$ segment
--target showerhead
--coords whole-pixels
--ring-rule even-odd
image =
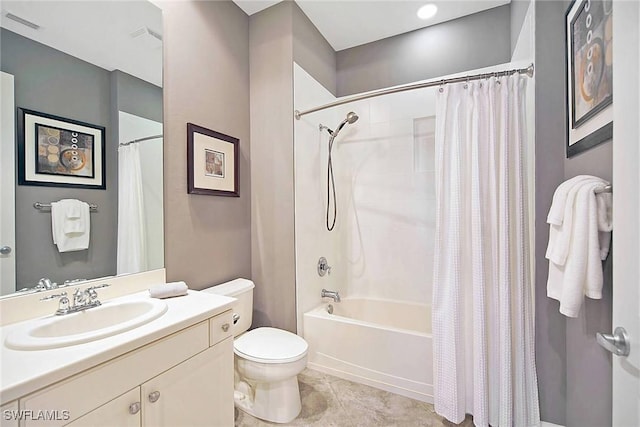
[[[334,138],[346,124],[352,124],[356,122],[359,118],[359,116],[354,112],[349,112],[346,118],[340,124],[336,130],[336,131],[330,133]]]
[[[354,112],[349,112],[346,119],[349,124],[352,124],[356,122],[359,118],[359,116]]]

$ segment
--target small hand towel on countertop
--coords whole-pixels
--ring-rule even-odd
[[[175,282],[163,284],[155,285],[149,288],[149,292],[151,297],[161,299],[172,297],[187,295],[188,287],[185,282],[181,281],[179,282]]]
[[[57,202],[52,202],[51,207],[52,229],[53,241],[57,246],[59,252],[68,252],[88,249],[90,240],[90,209],[89,204],[75,199],[64,199]]]

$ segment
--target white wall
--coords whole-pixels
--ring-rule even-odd
[[[424,127],[425,118],[435,116],[435,95],[437,88],[429,88],[369,99],[337,107],[338,123],[352,110],[360,116],[357,122],[344,128],[334,145],[334,162],[339,200],[339,222],[342,228],[341,236],[342,260],[346,273],[348,295],[425,303],[430,303],[435,226],[434,135],[426,133]]]
[[[163,138],[139,142],[140,151],[143,193],[147,235],[147,265],[149,269],[163,268],[164,262],[163,213]],[[120,111],[119,116],[119,144],[136,139],[144,138],[149,136],[162,135],[164,126],[160,123]]]
[[[328,139],[327,131],[319,131],[319,124],[334,127],[336,120],[336,112],[330,109],[301,117],[294,122],[295,226],[296,277],[297,296],[296,301],[298,334],[303,334],[303,314],[321,303],[321,288],[340,291],[343,295],[346,291],[344,265],[340,260],[340,226],[338,222],[333,233],[327,232],[325,224],[327,147]],[[294,105],[296,109],[302,110],[336,100],[334,96],[298,65],[294,63]],[[332,269],[331,274],[320,277],[317,272],[317,262],[321,256],[326,257]]]

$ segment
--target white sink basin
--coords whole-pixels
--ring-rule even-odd
[[[143,325],[159,317],[166,312],[167,308],[166,302],[158,299],[150,299],[110,301],[98,307],[75,313],[60,316],[54,315],[25,322],[10,333],[5,340],[5,345],[10,348],[18,350],[39,350],[56,348],[85,343],[121,333]]]

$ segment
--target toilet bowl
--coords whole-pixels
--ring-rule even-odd
[[[237,279],[202,291],[214,293],[236,298],[236,302],[232,307],[234,314],[233,332],[234,336],[234,346],[235,386],[234,399],[236,407],[257,418],[276,423],[288,423],[297,417],[301,410],[301,404],[297,375],[306,367],[308,345],[304,339],[288,331],[269,327],[262,327],[246,332],[251,324],[254,282],[244,279]]]

